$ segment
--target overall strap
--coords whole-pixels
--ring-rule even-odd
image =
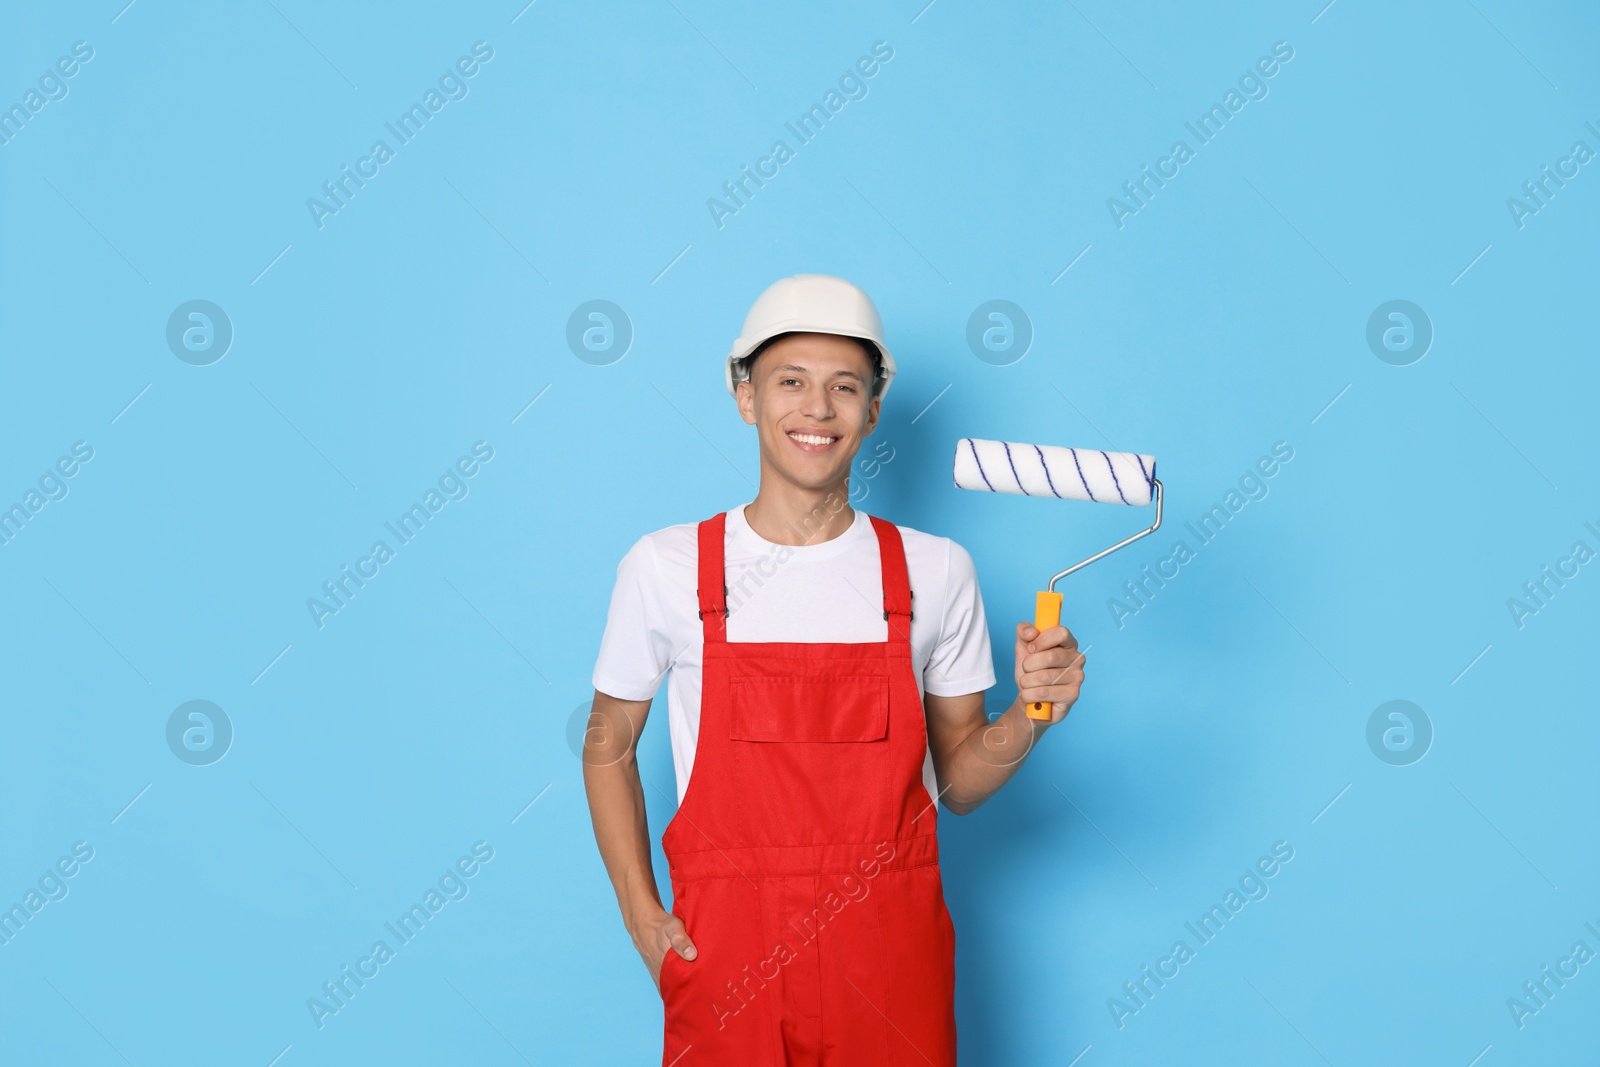
[[[884,596],[884,617],[889,623],[889,640],[903,639],[909,644],[912,613],[912,596],[901,535],[894,524],[874,516],[869,516],[878,538]]]
[[[698,612],[703,624],[704,642],[719,643],[726,640],[726,592],[724,561],[724,550],[726,515],[724,511],[698,524]]]

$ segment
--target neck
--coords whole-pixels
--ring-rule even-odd
[[[777,544],[799,546],[827,542],[843,534],[854,522],[855,514],[849,503],[847,473],[836,485],[819,489],[810,489],[764,477],[755,500],[744,509],[745,518],[754,532],[767,541]]]

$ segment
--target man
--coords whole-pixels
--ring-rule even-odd
[[[640,539],[621,563],[596,670],[584,776],[596,837],[631,937],[665,1002],[664,1065],[954,1064],[954,941],[937,864],[937,800],[959,815],[973,811],[1005,783],[1044,730],[1065,718],[1083,679],[1083,659],[1067,629],[1017,625],[1014,658],[1018,697],[991,726],[982,692],[995,683],[984,613],[971,558],[955,543],[858,513],[848,505],[848,476],[857,451],[876,426],[895,369],[872,301],[849,281],[801,274],[778,281],[756,300],[726,362],[726,383],[745,422],[757,428],[761,485],[752,503],[697,524],[670,527]],[[663,909],[653,875],[643,792],[632,749],[663,675],[680,806],[662,838],[674,892],[672,911]],[[1052,703],[1048,723],[1025,716],[1027,702]]]

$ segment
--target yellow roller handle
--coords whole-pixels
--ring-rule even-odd
[[[1060,613],[1063,597],[1060,593],[1040,591],[1036,595],[1035,627],[1041,632],[1060,624]],[[1052,709],[1049,702],[1036,702],[1027,704],[1025,711],[1030,719],[1048,721],[1052,716]]]

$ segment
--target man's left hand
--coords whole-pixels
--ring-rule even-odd
[[[1085,659],[1074,636],[1065,626],[1057,626],[1041,631],[1028,622],[1017,625],[1015,681],[1019,691],[1018,700],[1024,704],[1048,702],[1051,706],[1050,725],[1061,722],[1078,697],[1083,680]]]

